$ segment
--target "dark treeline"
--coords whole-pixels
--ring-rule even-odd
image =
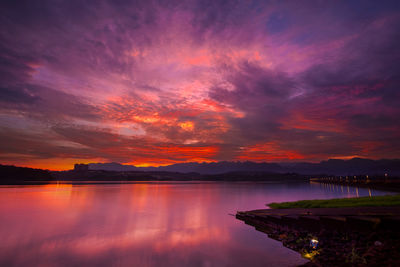
[[[231,172],[220,174],[210,174],[188,173],[157,171],[116,171],[94,170],[84,170],[80,171],[70,171],[52,172],[52,174],[57,180],[72,181],[131,181],[195,181],[193,180],[202,181],[290,181],[303,181],[308,180],[308,177],[296,174],[285,174],[262,172]]]
[[[283,174],[281,173],[242,171],[229,172],[221,174],[212,174],[186,173],[162,171],[117,171],[95,170],[89,170],[51,171],[29,168],[12,166],[0,165],[0,184],[26,184],[41,183],[61,181],[118,181],[205,181],[291,181],[303,181],[308,180],[307,176],[290,173]]]
[[[0,184],[21,184],[33,182],[46,182],[54,180],[54,178],[49,171],[46,170],[29,168],[4,165],[0,165]]]

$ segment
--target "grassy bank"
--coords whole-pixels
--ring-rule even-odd
[[[271,208],[276,209],[301,208],[319,208],[352,207],[369,207],[384,206],[400,206],[400,195],[386,195],[384,196],[369,197],[351,198],[332,199],[324,200],[305,200],[293,202],[271,203],[266,205]]]

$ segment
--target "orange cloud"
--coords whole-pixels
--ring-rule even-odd
[[[188,122],[182,122],[178,124],[182,129],[188,131],[192,131],[194,128],[194,123],[190,121],[186,121]]]
[[[277,142],[266,142],[268,143],[259,144],[242,148],[239,153],[239,155],[235,158],[238,160],[266,161],[283,160],[294,160],[301,159],[305,158],[305,156],[295,151],[281,149]]]

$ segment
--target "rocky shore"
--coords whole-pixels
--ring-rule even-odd
[[[351,209],[327,209],[263,210],[244,212],[238,212],[236,217],[248,224],[253,226],[259,231],[266,233],[269,237],[282,242],[284,246],[300,253],[305,258],[311,261],[303,266],[400,266],[400,227],[399,207],[382,209],[376,208],[372,209],[362,208],[357,212]]]

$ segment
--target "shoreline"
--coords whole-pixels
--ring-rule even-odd
[[[400,237],[400,230],[398,226],[400,222],[400,205],[396,206],[378,207],[351,207],[329,208],[299,208],[277,209],[266,209],[237,212],[236,218],[266,234],[271,238],[281,242],[284,246],[297,252],[310,261],[303,266],[400,266],[400,245],[398,241]]]
[[[20,181],[16,182],[12,181],[0,181],[0,186],[5,185],[19,185],[23,186],[36,185],[43,185],[66,184],[124,184],[147,183],[233,183],[237,184],[244,183],[252,183],[283,184],[300,184],[309,183],[308,181],[298,180],[281,180],[283,181],[275,180],[259,180],[237,179],[227,180],[229,179],[222,180],[214,179],[216,180],[188,179],[154,179],[150,180],[62,180],[40,181]]]
[[[385,191],[396,192],[400,192],[400,179],[392,179],[384,180],[386,179],[372,180],[363,179],[355,180],[347,180],[339,178],[311,178],[309,183],[322,184],[329,184],[345,186],[359,187],[363,188],[367,188]]]

